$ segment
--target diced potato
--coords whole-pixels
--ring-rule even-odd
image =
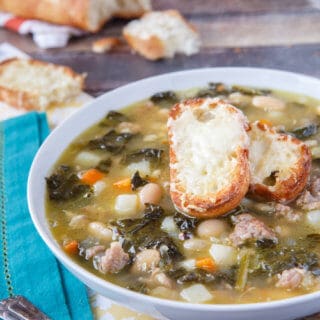
[[[179,265],[183,268],[189,271],[191,271],[195,269],[196,267],[196,260],[194,259],[188,259],[181,261]]]
[[[106,182],[102,181],[100,181],[96,182],[93,186],[94,191],[94,195],[97,196],[105,189],[107,185]]]
[[[220,267],[225,268],[223,267],[228,267],[235,264],[237,261],[237,251],[234,247],[225,245],[217,244],[212,244],[209,251],[216,264]]]
[[[110,229],[104,224],[100,222],[90,222],[88,226],[88,230],[91,235],[101,240],[111,242],[112,240],[113,233],[111,229]]]
[[[307,213],[307,221],[309,225],[317,229],[320,229],[320,210],[312,210]]]
[[[118,196],[117,197],[115,203],[115,209],[119,215],[129,218],[135,217],[137,214],[139,204],[137,195],[133,194],[122,194]]]
[[[212,294],[210,293],[204,285],[200,284],[195,284],[181,291],[180,294],[183,299],[189,302],[196,303],[200,303],[205,302],[213,298]]]
[[[82,151],[75,157],[74,162],[75,164],[84,167],[93,167],[97,165],[102,159],[103,158],[93,152],[87,151]]]
[[[174,221],[173,217],[169,217],[169,216],[164,218],[161,225],[161,229],[169,234],[178,234],[179,232],[179,231]]]
[[[128,174],[133,175],[138,170],[141,176],[149,175],[151,174],[150,163],[149,161],[144,160],[139,162],[129,164],[127,168],[127,170]]]

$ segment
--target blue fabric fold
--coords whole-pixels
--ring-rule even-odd
[[[85,286],[72,275],[56,260],[38,234],[33,226],[27,205],[26,193],[28,173],[33,159],[39,147],[49,132],[48,126],[45,114],[39,114],[34,112],[0,123],[0,263],[0,300],[15,295],[23,295],[52,319],[56,320],[81,319],[92,319],[92,314],[89,304]]]

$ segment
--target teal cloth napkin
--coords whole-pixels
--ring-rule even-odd
[[[15,295],[23,295],[53,320],[86,319],[92,319],[92,315],[88,301],[86,289],[83,284],[70,274],[55,258],[37,233],[32,223],[27,206],[26,191],[28,173],[33,159],[39,147],[49,132],[45,114],[39,114],[34,112],[0,123],[0,232],[0,300]]]

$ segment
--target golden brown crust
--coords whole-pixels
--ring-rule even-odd
[[[298,148],[299,159],[292,168],[287,168],[291,173],[288,179],[284,180],[276,179],[275,185],[271,186],[259,183],[251,183],[249,189],[249,194],[253,197],[269,201],[284,202],[288,202],[293,200],[302,192],[306,185],[310,174],[312,159],[311,153],[308,147],[301,141],[295,138],[282,133],[278,133],[272,128],[264,124],[258,122],[257,127],[262,131],[266,132],[266,134],[273,134],[278,141],[283,141],[289,143],[296,144]]]
[[[143,39],[134,36],[124,30],[123,34],[126,40],[131,47],[140,54],[146,58],[150,60],[157,60],[163,58],[165,54],[165,48],[163,43],[159,37],[153,36],[147,39]]]
[[[101,38],[93,42],[92,47],[92,51],[96,53],[105,53],[110,51],[121,44],[121,40],[119,38],[113,37],[103,37],[105,38]]]
[[[50,0],[26,0],[22,1],[18,0],[0,0],[0,10],[9,12],[21,17],[31,19],[38,19],[58,24],[74,26],[91,32],[97,31],[106,22],[106,18],[101,21],[97,21],[97,26],[92,27],[89,20],[90,0],[75,1],[73,0],[58,0],[54,1]]]
[[[0,101],[6,102],[8,104],[18,109],[33,110],[39,110],[39,106],[37,104],[38,99],[36,94],[33,94],[29,92],[25,91],[11,89],[4,86],[0,86]],[[79,81],[83,90],[84,86],[85,75],[82,75],[75,72],[70,68],[65,66],[57,65],[38,60],[28,59],[28,63],[32,66],[32,65],[39,66],[52,66],[55,68],[62,68],[64,73],[77,81]],[[8,65],[15,62],[21,60],[18,58],[12,58],[4,61],[0,63],[0,78],[3,69]]]
[[[238,206],[248,190],[250,179],[250,171],[248,157],[248,150],[239,148],[237,151],[237,166],[230,178],[230,184],[226,187],[215,194],[210,194],[203,196],[188,194],[183,186],[177,178],[178,172],[174,165],[177,163],[177,159],[175,151],[173,147],[173,133],[170,126],[168,126],[168,131],[170,150],[169,149],[170,163],[170,176],[171,186],[170,190],[171,198],[177,210],[199,218],[210,218],[219,216],[224,214]],[[181,107],[183,103],[177,103],[171,110],[169,116],[174,120],[178,118],[183,111]],[[190,99],[182,102],[192,108],[196,108],[200,106],[205,99],[200,98],[196,99]],[[208,107],[213,108],[223,101],[217,100]],[[239,112],[238,110],[231,106],[227,106],[229,112]],[[244,129],[247,130],[247,123],[243,122]],[[188,212],[184,209],[188,207]]]

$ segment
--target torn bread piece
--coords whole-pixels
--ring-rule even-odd
[[[201,218],[215,217],[223,214],[235,208],[240,202],[248,190],[250,179],[250,174],[248,157],[249,139],[247,131],[249,129],[247,119],[240,110],[220,99],[205,98],[190,99],[176,105],[171,109],[168,124],[168,130],[170,149],[170,191],[172,200],[178,211]]]
[[[101,38],[93,42],[92,47],[92,51],[96,53],[105,53],[109,52],[113,49],[121,44],[121,40],[119,38],[113,37],[103,37],[105,38]]]
[[[301,141],[289,135],[275,132],[277,131],[264,122],[256,121],[251,126],[251,130],[249,131],[250,141],[249,157],[251,176],[250,187],[249,191],[255,197],[271,201],[282,202],[287,202],[296,198],[306,186],[310,172],[312,159],[311,154],[307,146]]]
[[[199,35],[194,28],[194,27],[187,22],[177,10],[168,10],[166,11],[156,11],[144,14],[140,20],[136,20],[131,22],[124,28],[123,33],[124,37],[132,48],[147,59],[154,60],[165,58],[171,58],[177,53],[185,54],[189,56],[195,54],[199,51],[201,42]]]
[[[13,58],[0,63],[0,100],[10,105],[19,109],[34,110],[44,110],[50,105],[56,103],[62,103],[80,94],[84,86],[84,81],[85,75],[81,75],[74,72],[71,68],[36,60]]]

